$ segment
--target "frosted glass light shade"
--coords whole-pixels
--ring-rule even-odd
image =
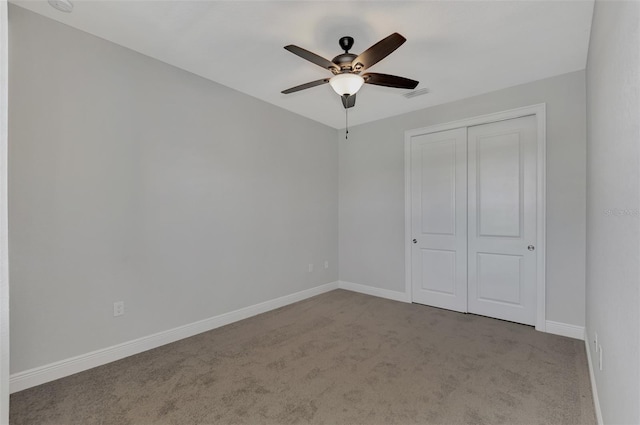
[[[364,79],[360,76],[355,74],[348,73],[344,73],[333,76],[330,80],[329,83],[333,89],[337,94],[341,96],[346,95],[354,95],[361,88],[364,83]]]

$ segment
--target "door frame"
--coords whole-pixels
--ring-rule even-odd
[[[9,296],[8,253],[8,228],[7,183],[8,175],[7,162],[8,153],[7,149],[8,143],[8,55],[8,4],[6,0],[0,0],[0,424],[9,423],[9,379],[10,375],[9,352]]]
[[[536,185],[537,189],[536,232],[536,247],[538,251],[536,269],[537,274],[536,283],[536,321],[535,329],[542,332],[546,332],[546,102],[533,105],[449,122],[406,131],[404,144],[405,156],[405,290],[408,299],[412,302],[412,272],[411,251],[412,247],[411,214],[411,139],[416,136],[459,128],[485,124],[528,116],[535,115],[537,126],[537,178]]]

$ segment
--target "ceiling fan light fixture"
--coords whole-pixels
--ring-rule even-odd
[[[350,96],[356,94],[361,87],[364,83],[364,78],[356,74],[346,73],[334,75],[329,81],[329,83],[335,92],[340,96],[348,95]]]

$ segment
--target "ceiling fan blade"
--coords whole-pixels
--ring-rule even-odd
[[[294,45],[289,45],[284,47],[287,50],[296,55],[317,65],[321,67],[329,70],[334,69],[339,70],[339,68],[332,62],[316,54],[304,49]]]
[[[394,33],[375,44],[355,58],[352,63],[352,68],[358,71],[372,66],[387,56],[403,44],[406,40],[403,36],[397,33]]]
[[[355,106],[356,96],[355,94],[351,95],[345,95],[341,96],[341,98],[344,108],[347,109]]]
[[[329,82],[329,78],[325,78],[325,79],[318,80],[307,83],[290,88],[282,91],[281,93],[284,94],[288,94],[299,91],[317,86],[328,83]]]
[[[392,75],[376,73],[368,73],[361,76],[365,79],[365,83],[382,86],[405,89],[414,89],[420,82],[406,78]]]

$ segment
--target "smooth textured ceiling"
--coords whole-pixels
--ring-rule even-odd
[[[345,114],[339,98],[328,84],[285,96],[279,92],[289,87],[330,76],[329,72],[284,50],[283,45],[294,44],[330,59],[341,52],[337,42],[341,36],[350,35],[356,38],[352,53],[359,53],[389,34],[399,32],[409,40],[388,57],[372,67],[369,71],[399,75],[421,81],[417,89],[428,88],[429,94],[408,99],[401,95],[409,91],[366,85],[358,93],[356,107],[349,110],[349,125],[355,125],[483,93],[585,68],[594,1],[374,1],[332,1],[328,2],[304,1],[75,1],[74,12],[67,14],[53,9],[46,1],[16,0],[17,5],[116,43],[335,128],[345,128]]]

